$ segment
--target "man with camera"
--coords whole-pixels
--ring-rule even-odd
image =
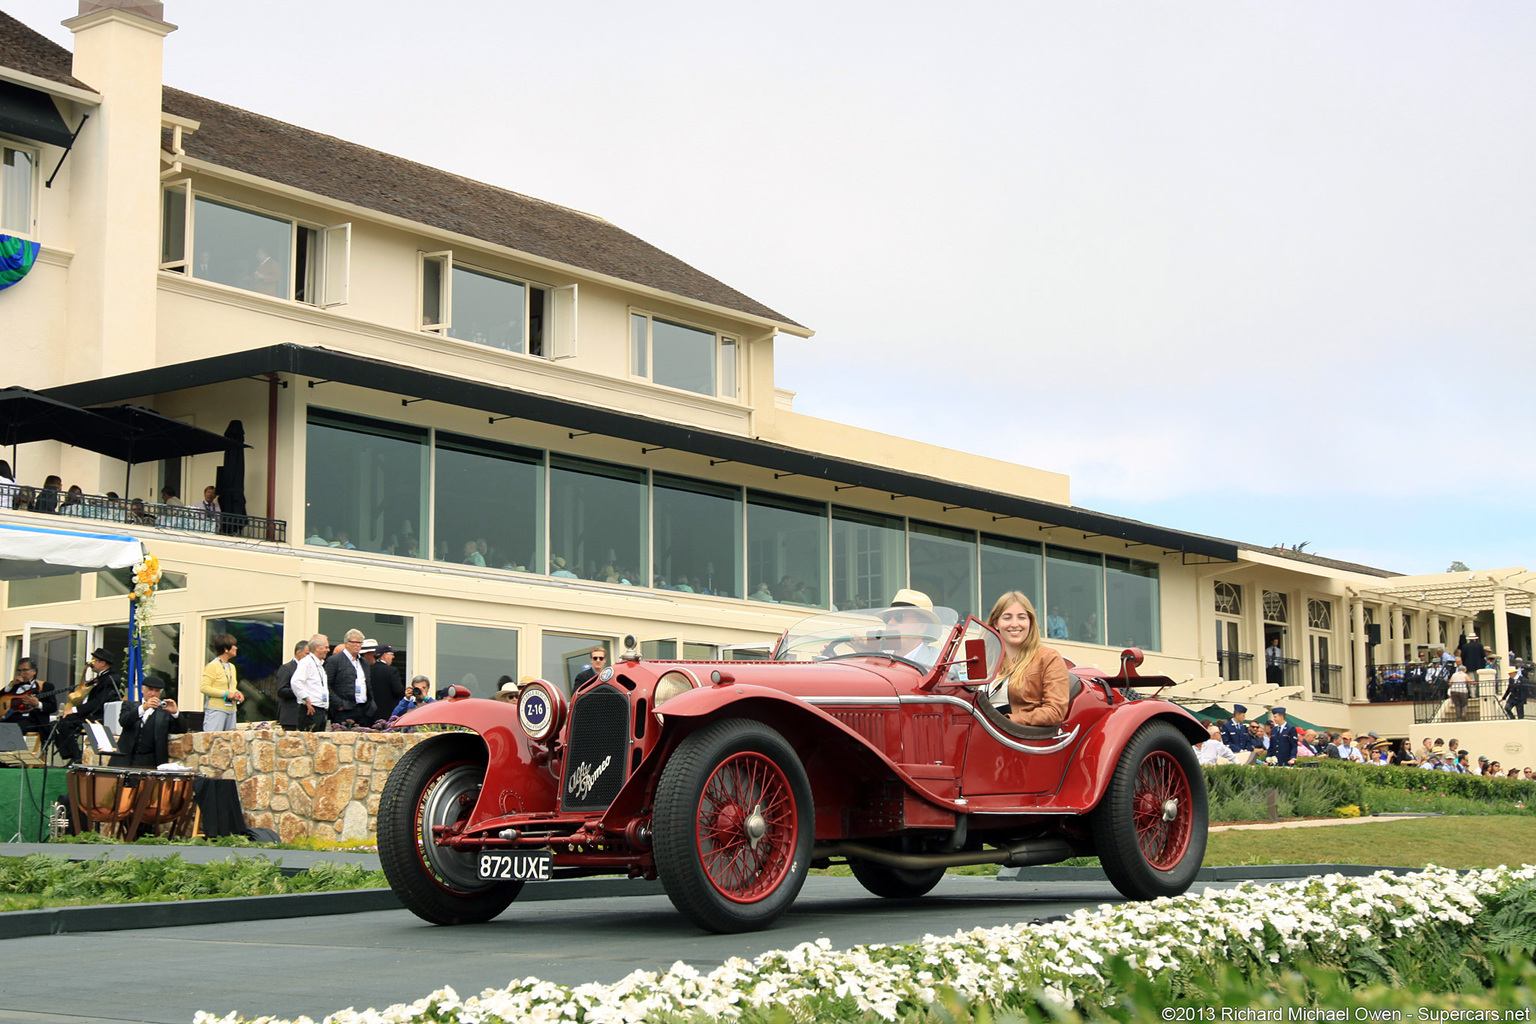
[[[108,762],[111,767],[155,767],[169,760],[168,745],[169,734],[187,732],[186,724],[180,720],[177,701],[163,697],[164,681],[154,676],[146,676],[142,683],[143,697],[141,701],[124,701],[119,718],[121,731],[116,750]]]
[[[412,678],[411,683],[404,696],[395,706],[390,716],[392,720],[422,705],[433,701],[433,693],[431,681],[426,675],[418,674]]]

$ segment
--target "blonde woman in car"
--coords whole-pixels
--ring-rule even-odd
[[[1069,679],[1066,663],[1055,649],[1042,645],[1037,615],[1031,600],[1023,592],[1011,591],[999,596],[988,617],[986,624],[998,633],[1005,645],[1001,676],[1007,681],[1011,721],[1017,724],[1031,726],[1057,726],[1064,720],[1068,709]]]

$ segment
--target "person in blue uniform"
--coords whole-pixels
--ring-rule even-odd
[[[1235,753],[1250,751],[1255,747],[1245,719],[1247,710],[1242,704],[1235,704],[1232,718],[1221,724],[1220,729],[1222,742]]]
[[[1295,727],[1287,722],[1284,708],[1279,706],[1271,708],[1271,740],[1268,754],[1280,765],[1294,765],[1297,756],[1298,740]]]

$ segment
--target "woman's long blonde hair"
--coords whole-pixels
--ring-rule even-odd
[[[1030,664],[1041,646],[1040,626],[1036,610],[1028,596],[1018,591],[1010,591],[1002,594],[997,600],[987,618],[986,624],[994,630],[1002,613],[1015,603],[1020,604],[1030,616],[1030,627],[1019,653],[1003,663],[1001,675],[1010,679]]]

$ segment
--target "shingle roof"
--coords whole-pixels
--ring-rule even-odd
[[[91,88],[72,76],[72,56],[68,50],[8,15],[0,10],[0,65],[45,79],[85,90]]]
[[[794,321],[603,219],[171,88],[163,89],[164,111],[202,122],[198,131],[185,133],[182,144],[189,157],[341,201],[729,309],[796,326]]]

